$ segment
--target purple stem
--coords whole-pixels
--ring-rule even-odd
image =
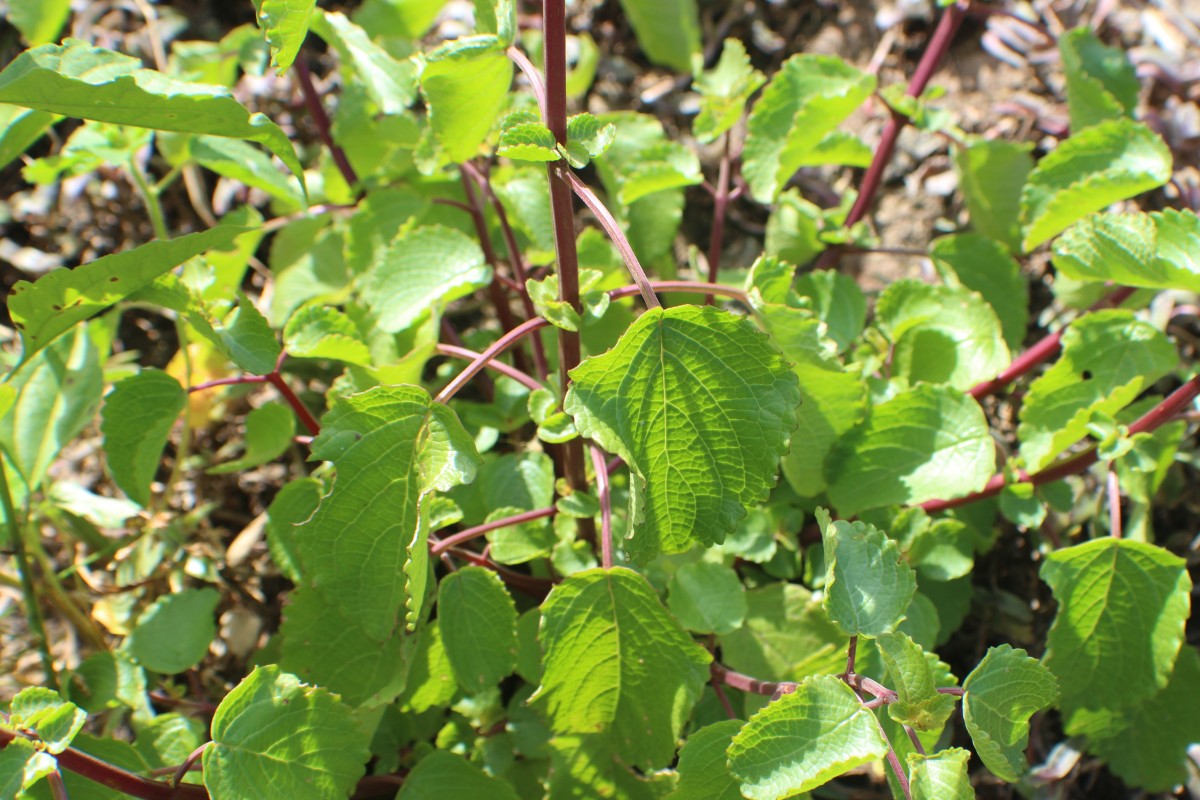
[[[223,386],[250,384],[259,384],[267,382],[266,376],[250,375],[241,375],[233,377],[217,379],[192,386],[188,388],[188,393],[192,393]]]
[[[438,555],[497,529],[523,524],[535,520],[552,516],[557,513],[557,508],[552,506],[544,508],[528,511],[469,528],[432,543],[429,550],[432,555]]]
[[[731,136],[727,131],[724,135],[723,149],[718,171],[717,183],[714,193],[714,206],[711,237],[708,255],[709,268],[708,273],[708,283],[717,284],[722,249],[724,228],[730,196],[731,148]],[[713,294],[705,295],[705,304],[712,304],[714,299]]]
[[[498,356],[517,343],[525,336],[551,323],[542,318],[534,318],[518,325],[495,342],[471,361],[471,363],[445,387],[439,393],[435,399],[436,402],[446,403],[470,380]]]
[[[533,391],[546,388],[543,384],[531,376],[503,362],[492,360],[486,362],[485,366],[517,381]],[[482,354],[472,350],[454,345],[439,343],[436,347],[436,351],[442,355],[469,361],[473,361],[482,357]]]
[[[277,370],[264,377],[270,383],[277,389],[311,435],[316,436],[320,433],[320,424],[296,394],[287,384]]]
[[[333,141],[331,120],[325,111],[316,90],[310,70],[303,58],[297,58],[294,63],[295,72],[302,90],[306,107],[317,129],[318,135],[329,151],[340,173],[349,186],[353,189],[359,184],[358,176],[341,148]]]
[[[604,569],[611,569],[613,565],[612,512],[609,479],[606,463],[603,452],[594,445],[589,448],[596,479],[598,497],[601,513],[601,564]]]

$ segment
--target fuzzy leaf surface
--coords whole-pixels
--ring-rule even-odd
[[[1143,389],[1174,369],[1179,356],[1166,336],[1148,323],[1138,319],[1129,311],[1114,309],[1091,313],[1074,321],[1062,336],[1063,355],[1048,370],[1032,383],[1021,407],[1019,428],[1020,450],[1026,469],[1039,470],[1088,433],[1088,424],[1095,415],[1112,415],[1130,403]]]
[[[34,283],[20,281],[15,284],[8,300],[8,307],[15,326],[21,333],[23,346],[22,360],[26,361],[62,333],[148,285],[155,279],[193,257],[211,249],[227,247],[245,228],[220,226],[200,233],[190,234],[166,241],[153,241],[128,251],[103,257],[74,269],[61,269],[50,272]]]
[[[302,307],[290,316],[283,331],[285,349],[291,357],[332,359],[359,366],[369,366],[372,360],[370,350],[353,320],[343,312],[328,306],[313,304]]]
[[[442,629],[444,647],[460,684],[468,695],[477,694],[494,686],[514,671],[517,661],[517,612],[512,598],[496,573],[480,567],[466,566],[444,577],[438,586],[438,618]]]
[[[875,641],[889,677],[889,684],[897,693],[900,699],[887,705],[888,715],[894,720],[918,730],[941,730],[953,712],[956,705],[955,697],[937,693],[938,684],[935,679],[947,671],[948,667],[939,661],[935,654],[925,652],[906,634],[898,631],[878,636]]]
[[[1025,651],[1004,645],[990,648],[984,658],[964,681],[963,712],[965,724],[980,758],[992,773],[1010,783],[1018,780],[1028,767],[1024,753],[1029,734],[1029,719],[1035,712],[1052,704],[1059,697],[1056,677],[1035,659],[1028,657]]]
[[[325,690],[304,685],[296,677],[280,671],[276,666],[258,667],[220,703],[212,722],[212,745],[203,753],[204,784],[214,800],[233,800],[251,796],[268,786],[280,796],[333,800],[346,797],[363,773],[368,754],[367,737],[350,709]]]
[[[937,497],[957,497],[981,489],[994,471],[995,450],[983,412],[973,399],[950,387],[921,384],[873,408],[864,423],[852,430],[833,451],[828,460],[830,500],[843,517],[890,504],[914,504]]]
[[[976,796],[970,780],[968,765],[970,753],[962,748],[951,748],[928,756],[913,753],[908,756],[909,777],[913,800],[975,800]]]
[[[721,542],[745,514],[745,506],[765,498],[775,480],[779,458],[786,450],[800,396],[795,377],[761,332],[746,320],[711,307],[683,306],[666,310],[652,309],[641,316],[606,354],[588,359],[571,372],[572,383],[564,405],[581,433],[625,460],[633,472],[630,497],[633,534],[626,542],[627,550],[638,560],[649,560],[660,552],[682,552],[697,543],[709,545]]]
[[[150,500],[150,488],[175,421],[187,404],[187,393],[174,378],[161,371],[146,370],[117,383],[105,399],[101,423],[106,461],[115,483],[133,500],[145,508]]]
[[[862,522],[831,521],[827,512],[819,509],[816,515],[822,529],[826,570],[824,606],[832,622],[847,636],[861,636],[875,637],[892,632],[904,616],[916,588],[916,574],[901,555],[897,543],[875,527]]]
[[[553,589],[543,605],[539,640],[544,654],[542,683],[529,702],[542,709],[556,734],[602,734],[623,762],[645,769],[663,767],[673,758],[678,737],[708,677],[709,653],[695,643],[666,610],[644,577],[626,568],[591,569],[573,574]]]
[[[360,291],[363,301],[377,315],[379,328],[390,333],[406,330],[432,313],[439,314],[444,305],[490,283],[492,275],[477,242],[459,231],[437,225],[418,228],[404,232],[395,238],[375,261],[363,280]]]
[[[1170,150],[1160,137],[1143,124],[1121,119],[1102,122],[1073,135],[1040,161],[1030,174],[1021,195],[1022,249],[1027,252],[1059,233],[1087,214],[1162,185],[1171,178],[1172,160]]]
[[[820,786],[849,770],[885,756],[889,748],[871,711],[864,708],[852,689],[835,676],[823,675],[807,678],[791,693],[782,696],[754,715],[734,738],[727,752],[731,771],[740,782],[743,795],[752,800],[779,800]]]
[[[179,81],[154,70],[142,69],[140,60],[69,38],[64,45],[44,45],[19,55],[0,74],[0,103],[8,103],[66,116],[158,130],[214,135],[255,141],[267,147],[302,181],[303,169],[284,131],[261,113],[249,113],[225,87]]]
[[[1166,685],[1183,641],[1184,625],[1189,613],[1192,584],[1183,560],[1159,547],[1137,541],[1102,538],[1051,553],[1040,572],[1053,591],[1060,608],[1047,637],[1045,664],[1059,678],[1063,690],[1061,703],[1068,732],[1073,732],[1073,716],[1082,709],[1125,706],[1147,699]]]
[[[874,91],[876,83],[874,76],[856,69],[838,57],[801,54],[788,59],[767,85],[750,115],[744,154],[744,173],[755,199],[765,203],[770,202],[798,168],[804,164],[825,138]]]
[[[1054,266],[1061,274],[1083,281],[1111,281],[1116,285],[1163,289],[1200,291],[1200,219],[1193,213],[1169,209],[1161,212],[1093,215],[1075,224],[1056,240],[1054,247]]]

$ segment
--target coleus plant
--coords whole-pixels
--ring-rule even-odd
[[[928,84],[970,6],[947,5],[910,84],[892,88],[837,57],[796,54],[766,77],[733,38],[705,70],[695,4],[687,0],[622,2],[648,59],[692,76],[700,101],[692,137],[721,148],[715,181],[707,184],[695,150],[646,113],[567,114],[591,85],[597,46],[584,34],[568,36],[562,0],[545,0],[541,29],[519,32],[512,4],[476,2],[475,33],[425,46],[442,2],[365,2],[351,18],[301,2],[254,0],[261,31],[239,27],[218,43],[175,41],[155,66],[75,39],[55,44],[70,4],[11,0],[9,18],[33,46],[0,72],[0,161],[11,162],[66,116],[83,120],[55,155],[28,159],[26,180],[48,183],[108,164],[124,169],[147,207],[156,240],[15,287],[7,305],[19,339],[0,393],[0,496],[30,632],[41,648],[46,683],[13,696],[0,726],[0,797],[583,797],[770,800],[801,795],[880,763],[897,798],[974,798],[970,750],[993,779],[1035,794],[1054,777],[1026,761],[1032,715],[1055,709],[1069,749],[1086,749],[1130,785],[1164,791],[1186,779],[1187,745],[1200,739],[1200,658],[1184,637],[1192,585],[1183,559],[1157,544],[1150,507],[1177,453],[1200,382],[1145,305],[1165,292],[1200,291],[1200,224],[1192,211],[1108,210],[1171,179],[1171,151],[1137,116],[1138,80],[1125,56],[1081,27],[1060,40],[1072,134],[1037,160],[1028,144],[968,137],[938,107]],[[188,550],[207,511],[182,505],[175,488],[200,461],[214,474],[246,472],[298,447],[307,454],[260,520],[274,567],[291,583],[281,615],[228,671],[216,706],[195,694],[227,597],[232,543],[223,564]],[[897,280],[872,300],[837,267],[839,255],[874,244],[865,221],[902,127],[949,136],[972,230],[939,237],[928,250],[938,281]],[[961,680],[936,654],[968,617],[975,560],[990,553],[1001,518],[1021,529],[1058,606],[1046,636],[984,648]],[[241,71],[264,74],[267,59],[298,82],[323,148],[298,155],[283,126],[242,106],[230,89]],[[159,196],[202,168],[258,197],[199,232],[170,231]],[[118,319],[128,308],[153,309],[175,323],[180,353],[165,372],[111,357]],[[726,212],[743,194],[769,210],[764,253],[737,281],[718,280]],[[1048,244],[1067,318],[1022,353],[1031,314],[1022,259]],[[53,478],[50,465],[97,418],[113,497]],[[680,279],[673,250],[688,189],[700,184],[715,200],[709,248]],[[214,415],[213,397],[254,397],[241,452],[191,453]],[[821,208],[790,185],[802,167],[867,169],[841,207]],[[336,55],[342,87],[333,120],[300,49],[310,34]],[[91,651],[79,664],[55,661],[41,615],[44,602],[66,617]],[[873,152],[842,123],[873,96],[888,109],[882,140]],[[997,444],[987,398],[1022,383],[1014,440]],[[82,610],[67,588],[85,567],[119,597]],[[86,566],[56,573],[39,530],[81,546]],[[1037,534],[1049,514],[1084,515],[1078,542]],[[267,285],[254,297],[246,270],[266,246]],[[1091,472],[1109,488],[1096,504],[1078,476]],[[576,199],[600,225],[576,230]]]

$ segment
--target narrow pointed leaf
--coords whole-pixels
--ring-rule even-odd
[[[22,357],[24,362],[63,332],[150,284],[154,279],[207,250],[227,247],[244,228],[221,226],[167,241],[154,241],[125,252],[104,257],[75,269],[61,269],[48,273],[35,283],[16,282],[7,304],[15,326],[21,333],[23,346]]]
[[[1068,732],[1073,732],[1073,715],[1081,709],[1126,706],[1148,698],[1166,685],[1183,640],[1192,585],[1183,560],[1163,549],[1141,542],[1104,538],[1051,553],[1040,573],[1052,590],[1060,607],[1047,637],[1045,664],[1061,680],[1062,706]]]
[[[1118,285],[1162,289],[1200,291],[1200,220],[1195,213],[1169,209],[1161,212],[1093,215],[1075,224],[1056,240],[1054,248],[1054,266],[1061,274],[1082,281],[1110,281]]]
[[[1130,403],[1148,386],[1170,372],[1177,363],[1178,355],[1166,336],[1148,323],[1137,319],[1131,312],[1115,309],[1092,313],[1078,319],[1067,328],[1062,337],[1063,352],[1058,361],[1033,382],[1022,403],[1019,428],[1020,450],[1026,469],[1038,471],[1088,433],[1088,426],[1095,415],[1113,415]]]
[[[87,714],[73,703],[63,700],[58,693],[43,687],[27,687],[13,696],[9,708],[9,724],[33,731],[51,754],[58,754],[67,748],[86,722]]]
[[[376,313],[380,329],[391,333],[406,330],[432,313],[438,315],[447,303],[471,293],[491,281],[491,272],[476,241],[457,230],[441,226],[420,227],[403,233],[394,239],[375,261],[363,279],[360,292],[364,303]]]
[[[895,721],[918,730],[941,730],[953,712],[956,705],[955,697],[937,693],[936,677],[947,671],[948,667],[940,662],[935,654],[924,652],[906,633],[894,632],[878,636],[875,641],[885,666],[889,680],[887,685],[897,692],[899,699],[887,706],[888,715]]]
[[[496,685],[515,670],[517,659],[517,613],[513,600],[496,573],[480,567],[467,566],[444,577],[438,587],[438,619],[443,631],[443,643],[459,683],[468,695],[477,694]]]
[[[810,157],[826,137],[868,97],[875,88],[875,76],[856,69],[838,57],[802,54],[789,58],[772,78],[755,105],[749,119],[743,171],[755,198],[761,202],[770,202],[802,164],[812,162]]]
[[[1016,782],[1028,767],[1024,752],[1029,737],[1029,719],[1035,712],[1052,704],[1058,697],[1058,684],[1053,674],[1035,659],[1028,657],[1025,651],[1003,646],[990,648],[985,657],[964,681],[963,710],[964,721],[978,755],[991,772],[1006,782]]]
[[[55,115],[46,112],[33,110],[12,105],[0,105],[0,167],[6,166],[24,153],[48,131],[56,119]]]
[[[673,757],[677,739],[708,677],[709,654],[692,640],[662,606],[656,594],[643,577],[625,568],[587,570],[573,575],[554,588],[543,606],[539,640],[544,654],[542,684],[529,702],[543,710],[554,732],[562,734],[602,733],[623,762],[646,769],[665,766]]]
[[[983,412],[974,400],[951,387],[922,384],[873,408],[865,422],[845,436],[826,462],[829,475],[829,499],[844,517],[868,509],[893,504],[914,504],[938,497],[953,498],[981,489],[994,471],[995,450]]]
[[[260,142],[280,158],[301,181],[304,171],[285,133],[262,113],[249,113],[225,87],[182,82],[154,70],[142,69],[138,60],[70,38],[64,45],[47,45],[22,53],[0,73],[0,101],[66,116],[158,130],[215,135]]]
[[[896,542],[874,527],[863,522],[831,521],[827,513],[817,510],[824,540],[826,575],[824,606],[834,624],[847,636],[879,636],[893,631],[905,614],[916,588],[916,578],[913,569],[903,560]]]
[[[175,422],[186,406],[187,396],[182,386],[171,376],[157,370],[146,370],[117,383],[105,399],[101,427],[107,464],[114,481],[132,500],[144,507],[150,502],[150,485],[160,464],[163,452]]]
[[[734,719],[714,723],[692,733],[681,748],[677,768],[679,781],[674,791],[664,800],[741,800],[742,796],[738,783],[727,767],[726,751],[734,737],[742,727],[742,721]]]
[[[742,793],[752,800],[780,800],[818,787],[853,768],[884,757],[889,750],[871,711],[865,708],[853,691],[839,678],[832,676],[813,676],[801,683],[793,693],[784,695],[754,715],[732,742],[727,752],[732,773],[740,780]]]
[[[951,748],[928,756],[913,753],[908,756],[909,777],[913,800],[975,800],[976,795],[972,786],[968,769],[969,752],[961,748]]]
[[[795,409],[800,399],[795,377],[764,336],[747,321],[711,307],[684,306],[666,310],[652,309],[639,318],[610,352],[589,359],[574,370],[564,409],[575,417],[578,431],[625,460],[633,472],[630,514],[634,532],[626,547],[638,560],[648,560],[660,552],[682,552],[698,542],[709,545],[723,541],[745,514],[746,505],[764,499],[775,480],[777,467],[795,423]]]
[[[338,800],[347,796],[362,774],[368,757],[367,736],[353,716],[352,710],[326,691],[301,684],[295,677],[270,666],[257,668],[221,701],[212,721],[212,745],[203,752],[204,783],[213,800],[233,800],[252,796],[267,785],[275,795],[320,800]]]
[[[1160,137],[1143,124],[1122,119],[1100,123],[1074,135],[1041,160],[1030,174],[1021,197],[1021,216],[1023,228],[1023,249],[1027,252],[1059,233],[1087,214],[1162,185],[1170,179],[1172,161],[1169,149]]]

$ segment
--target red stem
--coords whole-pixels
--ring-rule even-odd
[[[730,182],[731,162],[730,152],[731,146],[731,136],[727,131],[724,135],[723,149],[718,171],[717,183],[714,194],[714,206],[711,237],[708,255],[708,283],[717,284],[722,249],[725,220],[730,199],[729,186]],[[705,296],[705,304],[713,304],[714,297],[710,294]]]
[[[264,378],[278,390],[295,413],[301,422],[311,435],[315,436],[320,433],[320,424],[282,377],[276,370]]]
[[[430,547],[430,553],[435,556],[498,529],[521,524],[555,515],[558,511],[555,506],[528,511],[469,528],[432,543]]]
[[[479,355],[437,395],[435,402],[446,403],[469,381],[499,355],[517,343],[525,336],[551,323],[542,318],[534,318],[518,325],[495,342]]]
[[[534,391],[546,387],[531,376],[503,362],[492,360],[486,363],[486,367],[492,369],[517,381]],[[437,352],[442,355],[471,361],[481,358],[482,354],[463,347],[439,343],[436,347]]]
[[[188,388],[188,393],[197,392],[223,386],[249,384],[258,384],[267,382],[266,376],[250,375],[241,375],[233,377],[217,379],[192,386]]]
[[[611,569],[613,565],[612,506],[611,501],[609,479],[606,463],[603,452],[594,445],[589,448],[597,484],[597,491],[601,514],[601,564],[604,569]]]
[[[353,189],[358,185],[359,179],[343,150],[333,141],[331,120],[325,111],[315,88],[311,73],[306,63],[301,57],[294,61],[294,69],[304,97],[306,107],[317,129],[318,136],[329,151],[337,168],[348,185]]]

